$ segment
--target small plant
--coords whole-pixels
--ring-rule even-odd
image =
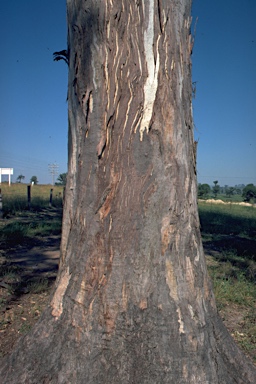
[[[61,229],[62,225],[60,220],[53,220],[49,222],[44,222],[30,223],[27,230],[28,236],[34,237],[35,236],[42,236],[57,235],[61,233]]]
[[[213,280],[214,290],[217,302],[220,306],[225,305],[228,303],[235,303],[240,305],[244,305],[250,307],[252,303],[256,303],[256,297],[255,288],[253,283],[249,283],[241,273],[237,278],[226,276],[222,278],[216,274],[211,274],[212,280]]]
[[[29,292],[32,293],[40,293],[44,292],[49,288],[48,281],[46,278],[35,278],[28,283],[27,287]]]
[[[21,325],[21,326],[19,330],[19,333],[24,334],[28,333],[30,330],[31,329],[31,325],[25,322]]]
[[[8,245],[9,246],[16,245],[22,243],[27,233],[27,226],[17,221],[11,223],[6,225],[2,230],[1,236]]]

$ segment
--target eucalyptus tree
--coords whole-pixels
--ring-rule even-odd
[[[18,183],[21,183],[23,179],[24,181],[25,177],[25,176],[21,174],[16,178],[18,179],[16,179]]]
[[[5,383],[142,383],[213,384],[254,383],[255,370],[238,349],[219,318],[207,272],[201,239],[197,205],[196,159],[194,148],[192,110],[191,57],[193,38],[190,31],[191,21],[191,0],[67,0],[69,85],[69,167],[64,211],[60,266],[55,288],[47,308],[31,333],[22,339],[12,356],[2,365],[1,373]]]

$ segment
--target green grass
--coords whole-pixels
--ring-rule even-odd
[[[226,202],[241,202],[243,201],[243,197],[240,195],[235,194],[231,196],[227,196],[226,194],[219,194],[218,196],[217,194],[217,199],[220,199]]]
[[[27,334],[31,329],[32,328],[30,324],[27,324],[25,321],[21,326],[19,330],[19,333],[23,334]]]
[[[49,287],[49,282],[47,278],[42,278],[38,277],[40,278],[35,278],[30,280],[27,286],[29,292],[32,293],[41,293],[47,291],[47,290]]]
[[[221,205],[215,204],[205,203],[199,202],[199,212],[200,216],[201,226],[202,233],[218,234],[233,235],[242,235],[250,237],[256,235],[256,208],[236,205]]]
[[[238,310],[244,313],[242,332],[235,331],[234,337],[241,347],[256,361],[256,291],[255,287],[256,277],[256,208],[235,205],[211,204],[199,202],[199,211],[202,237],[205,251],[209,256],[208,270],[212,279],[218,310],[227,312],[231,306],[237,306]],[[40,208],[38,212],[30,211],[25,214],[15,210],[15,218],[0,222],[0,243],[8,247],[31,242],[38,237],[59,234],[61,230],[61,215],[57,215],[49,209],[40,212]],[[16,268],[8,263],[0,267],[0,276],[4,277],[4,281],[11,286],[13,291],[18,291],[25,288],[27,292],[46,292],[49,286],[49,280],[42,278],[35,278],[24,281],[21,280],[22,274],[22,269]],[[44,200],[44,195],[41,188],[41,195],[37,198]],[[49,190],[51,186],[46,186],[45,193]],[[13,198],[18,200],[14,192]]]
[[[214,291],[217,305],[220,310],[223,306],[229,305],[231,303],[249,307],[254,307],[256,303],[256,297],[255,284],[252,282],[247,280],[243,274],[233,274],[232,266],[226,265],[228,266],[216,267],[216,269],[209,267],[209,272],[213,282]]]
[[[233,335],[236,341],[245,352],[256,362],[256,291],[255,287],[256,279],[256,208],[235,205],[212,204],[199,202],[199,213],[201,225],[201,231],[204,248],[207,256],[209,274],[212,280],[216,300],[217,308],[223,313],[227,315],[231,307],[235,308],[235,313],[244,315],[240,325],[241,331],[235,331]]]
[[[11,294],[18,296],[29,293],[40,293],[48,291],[52,283],[52,276],[41,276],[33,273],[33,269],[26,268],[22,265],[14,265],[12,258],[13,254],[19,254],[20,250],[29,250],[38,245],[42,244],[47,238],[46,242],[51,241],[49,238],[54,235],[60,235],[62,223],[62,210],[57,208],[53,209],[48,208],[38,212],[34,211],[19,213],[15,216],[0,221],[0,247],[3,255],[0,260],[0,279],[4,284],[5,292]]]
[[[6,183],[2,183],[0,186],[2,195],[3,213],[4,217],[8,214],[15,214],[18,212],[26,210],[30,207],[28,206],[27,191],[27,185],[20,183],[11,184],[10,186]],[[41,209],[49,207],[50,195],[51,188],[53,189],[52,200],[52,207],[61,207],[63,202],[63,186],[39,185],[35,185],[31,187],[31,200],[30,209],[35,210]]]
[[[53,235],[57,235],[61,233],[61,228],[62,224],[60,218],[58,217],[47,221],[46,222],[38,220],[29,223],[20,221],[12,221],[8,223],[1,228],[0,237],[1,242],[7,247],[12,247],[23,243],[27,243],[32,240],[37,236],[43,237]]]

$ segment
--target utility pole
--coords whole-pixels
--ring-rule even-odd
[[[49,171],[52,176],[52,185],[54,185],[55,181],[55,175],[59,174],[58,173],[58,171],[59,165],[58,165],[55,163],[51,164],[49,164],[48,167]]]

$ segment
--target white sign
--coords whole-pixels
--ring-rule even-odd
[[[0,185],[2,180],[1,181],[1,176],[3,175],[9,175],[9,186],[11,183],[11,175],[13,175],[13,168],[0,168]]]

